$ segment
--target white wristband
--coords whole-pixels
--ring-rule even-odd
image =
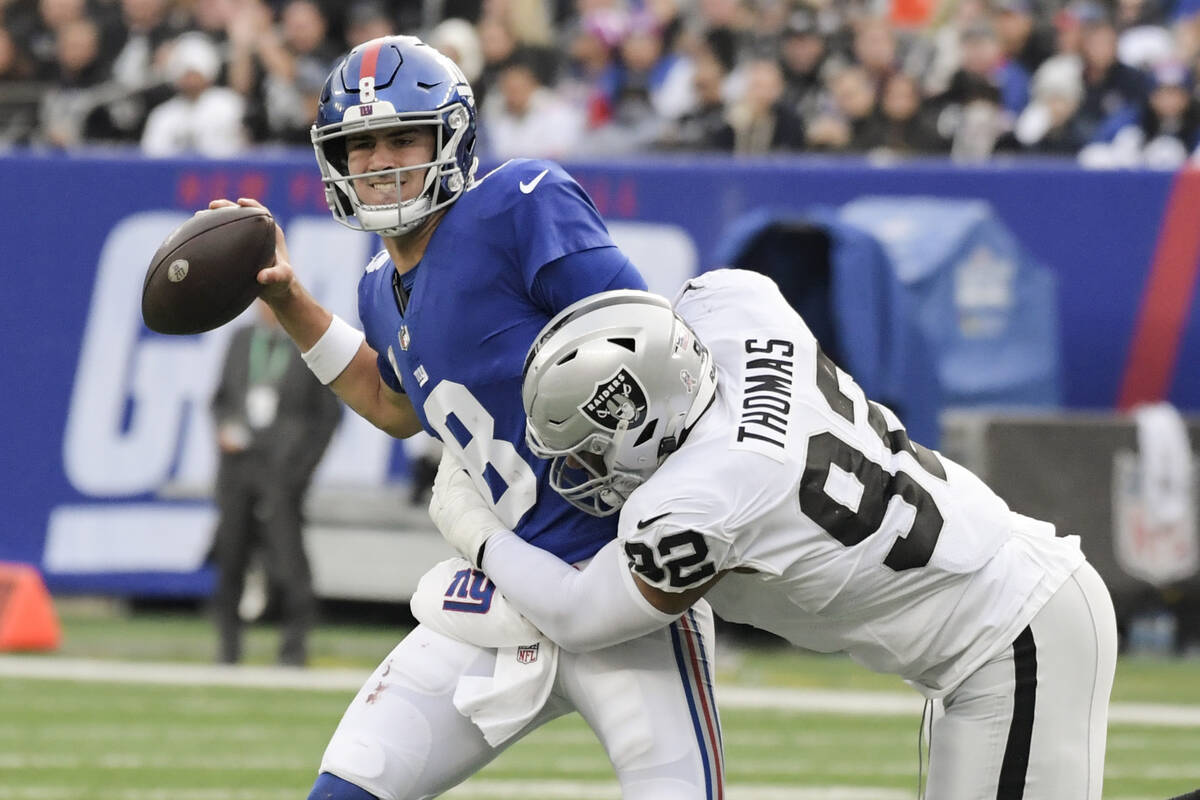
[[[329,326],[312,348],[301,354],[303,360],[323,385],[327,385],[337,378],[351,362],[365,338],[363,333],[350,325],[335,314]]]

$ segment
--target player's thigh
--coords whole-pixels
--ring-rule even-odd
[[[717,797],[723,776],[723,757],[719,722],[713,694],[714,657],[711,612],[703,601],[673,625],[635,640],[587,654],[562,653],[560,664],[560,686],[597,735],[615,767],[624,800],[699,800]]]
[[[360,786],[383,800],[413,800],[435,796],[466,779],[501,752],[487,743],[476,727],[453,706],[453,694],[461,675],[491,675],[495,664],[495,651],[464,644],[419,625],[384,659],[351,702],[326,749],[320,769]],[[568,710],[552,701],[528,728],[527,732]]]
[[[978,670],[944,700],[933,726],[928,800],[1096,800],[1101,796],[1108,704],[1116,658],[1116,633],[1110,598],[1093,568],[1085,563],[1051,599],[1012,646]]]
[[[1032,736],[1031,770],[1026,798],[1033,800],[1048,798],[1068,800],[1098,800],[1101,796],[1109,704],[1117,656],[1116,622],[1110,595],[1093,567],[1086,563],[1078,569],[1030,625],[1034,638],[1039,643],[1038,702],[1042,712],[1036,716]]]

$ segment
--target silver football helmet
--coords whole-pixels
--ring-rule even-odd
[[[716,389],[716,370],[710,354],[665,298],[644,291],[620,290],[592,295],[563,310],[542,329],[525,361],[522,396],[527,419],[526,442],[537,456],[551,460],[550,481],[554,490],[577,507],[596,517],[616,513],[633,490],[652,474],[708,406]]]

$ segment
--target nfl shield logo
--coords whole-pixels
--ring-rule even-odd
[[[1152,509],[1147,508],[1143,484],[1146,477],[1142,460],[1137,453],[1123,449],[1113,455],[1113,542],[1117,562],[1126,573],[1158,587],[1189,578],[1200,571],[1200,536],[1195,523],[1195,486],[1186,486],[1185,513],[1170,521],[1156,520]]]
[[[517,652],[517,662],[524,664],[531,664],[537,661],[540,643],[535,643],[531,645],[519,646]]]

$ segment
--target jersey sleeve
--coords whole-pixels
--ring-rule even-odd
[[[682,517],[672,520],[670,511],[660,515],[626,521],[623,515],[621,524],[620,539],[631,571],[648,584],[667,592],[681,592],[701,585],[723,571],[733,567],[731,542],[718,532],[686,526],[687,519]]]
[[[384,383],[395,392],[402,394],[406,393],[399,379],[387,358],[386,353],[377,353],[377,368]]]
[[[584,297],[601,292],[620,289],[646,290],[646,282],[629,259],[615,245],[571,253],[547,264],[538,271],[530,288],[530,296],[551,315]]]

